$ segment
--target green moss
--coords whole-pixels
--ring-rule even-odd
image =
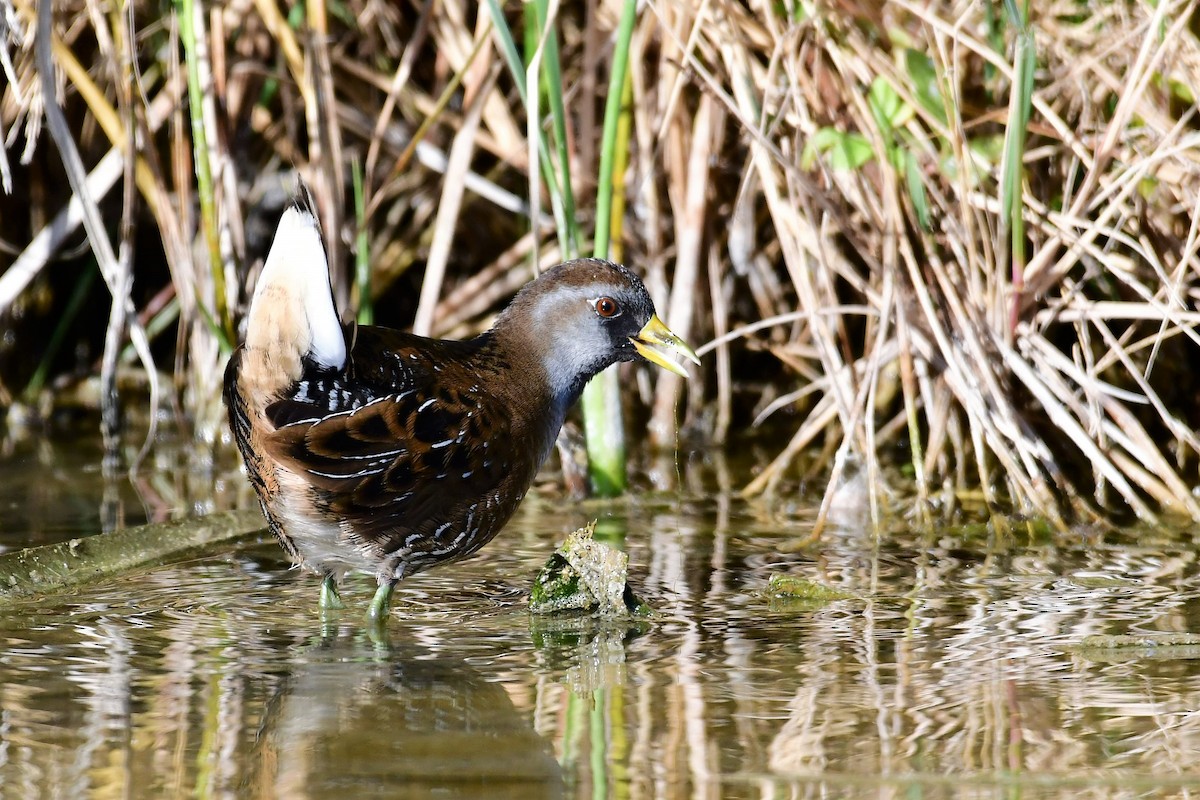
[[[768,596],[773,599],[791,599],[802,600],[818,603],[832,602],[837,600],[860,599],[857,595],[800,577],[776,574],[770,578],[766,591]]]
[[[569,535],[563,544],[547,561],[535,579],[530,596],[531,613],[543,615],[584,612],[607,616],[650,616],[651,608],[636,596],[627,581],[627,554],[593,539],[595,522]]]
[[[1104,635],[1092,635],[1084,637],[1073,649],[1078,650],[1153,649],[1165,647],[1181,648],[1179,647],[1196,648],[1200,647],[1200,634],[1181,632],[1151,632],[1142,634]]]

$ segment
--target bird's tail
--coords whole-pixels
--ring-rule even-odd
[[[249,312],[245,346],[241,359],[242,380],[253,396],[266,398],[286,390],[300,378],[306,366],[339,370],[345,367],[347,355],[345,336],[333,301],[326,255],[318,223],[312,211],[294,205],[283,214],[254,293]]]

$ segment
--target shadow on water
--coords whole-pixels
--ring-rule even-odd
[[[1200,632],[1200,574],[1196,530],[1132,530],[1065,537],[1029,529],[922,532],[898,523],[877,539],[868,532],[862,507],[847,506],[817,546],[796,549],[812,526],[812,508],[802,496],[768,505],[737,499],[727,466],[698,457],[662,469],[686,487],[682,493],[643,493],[620,501],[576,504],[536,491],[483,556],[409,579],[398,587],[385,645],[372,641],[361,623],[372,581],[354,579],[342,594],[350,608],[322,619],[316,611],[317,581],[290,569],[274,544],[222,552],[88,583],[71,592],[0,605],[0,797],[566,797],[579,798],[942,797],[1023,798],[1195,797],[1200,790],[1200,651],[1185,635]],[[632,580],[658,616],[634,625],[530,618],[524,592],[558,540],[593,518],[599,536],[629,552]],[[56,489],[25,479],[20,491],[44,504],[99,501],[98,475],[46,458]],[[156,500],[124,496],[126,517],[194,507],[186,484],[163,461],[150,480]],[[767,582],[779,574],[839,589],[847,599],[817,603],[769,595]],[[213,497],[240,504],[240,477],[215,471]],[[25,509],[21,525],[58,519],[52,539],[73,532],[48,509]],[[1134,646],[1088,646],[1099,635],[1130,635]],[[80,535],[97,524],[72,505]]]

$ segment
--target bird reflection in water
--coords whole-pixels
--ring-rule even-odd
[[[518,710],[502,683],[490,681],[465,661],[409,644],[393,648],[346,631],[324,636],[315,647],[309,648],[267,707],[258,738],[260,775],[249,778],[249,786],[272,786],[277,797],[418,797],[436,795],[526,798],[561,797],[564,779],[550,742],[534,732],[531,715]]]

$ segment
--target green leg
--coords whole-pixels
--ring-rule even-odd
[[[395,581],[380,584],[371,602],[367,616],[368,622],[374,625],[382,625],[386,620],[390,612],[390,605],[395,583]]]
[[[321,588],[319,606],[322,611],[335,610],[345,609],[344,604],[340,597],[336,580],[332,574],[327,574],[323,580]]]

